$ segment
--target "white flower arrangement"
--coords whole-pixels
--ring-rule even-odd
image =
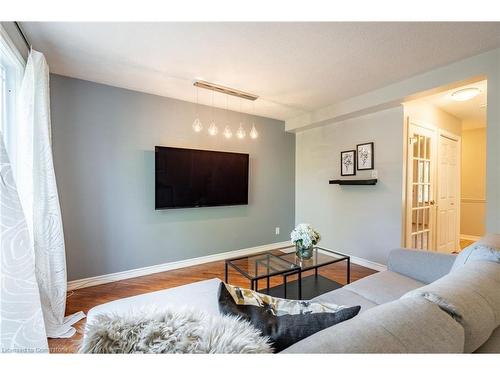
[[[291,241],[296,245],[303,248],[308,248],[317,244],[321,238],[320,234],[310,226],[310,224],[303,223],[297,225],[295,229],[291,233]]]

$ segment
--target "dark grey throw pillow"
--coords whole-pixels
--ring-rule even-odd
[[[219,289],[219,295],[218,299],[220,312],[226,315],[233,315],[238,316],[248,321],[255,327],[261,331],[264,336],[268,336],[272,340],[274,352],[279,352],[299,341],[317,332],[341,322],[352,318],[358,314],[361,307],[357,306],[345,308],[341,306],[323,304],[305,301],[286,300],[272,297],[249,290],[228,285],[221,282]]]

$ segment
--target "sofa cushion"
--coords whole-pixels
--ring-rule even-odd
[[[464,328],[436,305],[421,297],[412,297],[398,300],[374,307],[368,310],[352,319],[321,331],[287,348],[283,353],[462,353],[464,344]]]
[[[449,273],[456,259],[456,255],[428,251],[424,250],[404,249],[395,249],[390,252],[387,263],[388,270],[401,274],[423,283],[428,284],[440,278]]]
[[[326,293],[312,299],[312,301],[323,303],[331,303],[339,305],[350,306],[360,306],[361,308],[360,313],[370,308],[377,306],[377,304],[371,301],[352,291],[350,291],[344,288],[340,288]]]
[[[264,337],[269,337],[275,352],[279,352],[293,344],[319,331],[341,322],[352,318],[360,312],[360,306],[347,307],[329,304],[325,305],[315,302],[307,301],[287,300],[266,295],[247,289],[232,286],[221,282],[219,290],[219,306],[222,314],[237,316],[249,322],[262,333]]]
[[[221,280],[214,278],[177,287],[125,298],[99,305],[91,309],[87,314],[87,323],[91,323],[98,315],[111,313],[120,314],[136,310],[141,309],[145,306],[153,306],[158,309],[173,307],[188,307],[200,310],[211,315],[219,315],[219,311],[217,299],[218,293],[218,288]]]
[[[483,261],[477,261],[468,263],[433,283],[408,293],[402,298],[410,298],[426,294],[431,294],[440,298],[447,304],[453,308],[459,316],[457,319],[464,328],[465,334],[465,352],[469,353],[473,352],[486,342],[493,331],[500,323],[500,264]]]
[[[398,299],[407,292],[420,287],[424,285],[424,284],[415,280],[392,271],[383,271],[361,279],[345,286],[344,289],[355,293],[376,304],[383,304]]]

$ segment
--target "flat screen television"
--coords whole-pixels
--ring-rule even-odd
[[[248,190],[249,154],[200,150],[155,146],[155,209],[162,209],[218,206],[241,205],[248,205]]]

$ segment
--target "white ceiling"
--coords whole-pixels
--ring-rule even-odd
[[[197,78],[260,95],[253,108],[250,102],[244,101],[241,111],[283,120],[288,119],[461,59],[500,46],[500,23],[352,23],[95,23],[22,22],[22,26],[35,49],[42,51],[46,56],[52,72],[59,74],[184,100],[195,101],[195,92],[191,82]],[[211,103],[211,94],[200,89],[200,101],[206,104]],[[236,98],[229,102],[230,109],[240,111],[240,105]],[[225,107],[225,98],[217,94],[215,105]]]
[[[453,115],[462,121],[464,129],[486,127],[487,109],[484,105],[487,104],[487,81],[485,80],[459,87],[424,98],[425,101]],[[469,100],[460,102],[452,99],[452,93],[460,89],[471,88],[471,87],[478,88],[480,91],[479,95]]]

